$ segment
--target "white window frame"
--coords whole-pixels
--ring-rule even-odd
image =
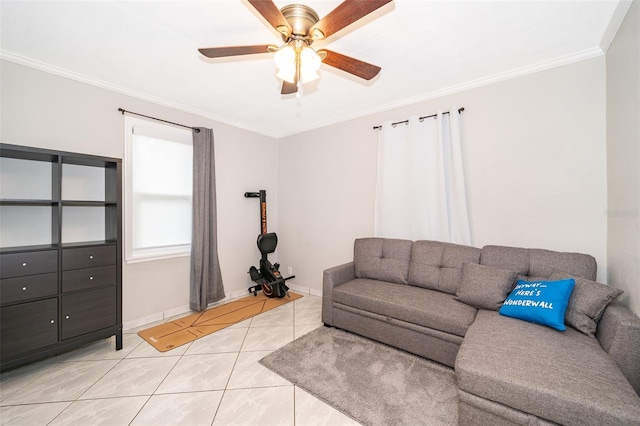
[[[158,135],[159,138],[192,145],[192,134],[190,130],[177,128],[173,126],[149,121],[125,115],[125,133],[124,180],[123,190],[124,194],[124,254],[126,263],[136,263],[170,258],[191,256],[191,243],[187,244],[165,246],[152,248],[138,249],[134,250],[133,245],[134,207],[133,198],[134,194],[133,187],[133,156],[132,152],[134,140],[134,128],[137,126]]]

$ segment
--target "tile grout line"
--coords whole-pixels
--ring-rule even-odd
[[[59,417],[66,411],[75,403],[80,401],[80,398],[88,392],[92,388],[98,383],[98,381],[105,377],[108,373],[118,366],[124,359],[124,357],[117,362],[103,374],[98,378],[79,395],[75,399],[71,401],[69,405],[59,413],[50,421],[46,424],[48,425],[55,421]],[[77,362],[84,362],[82,361],[72,361],[68,363],[71,364]],[[107,360],[96,360],[99,361],[109,361]],[[96,398],[99,399],[105,399],[103,398]],[[52,401],[47,403],[53,403]]]
[[[149,406],[150,400],[175,370],[180,362],[189,358],[188,352],[193,343],[189,343],[184,352],[176,357],[177,359],[152,392],[148,395],[131,395],[98,397],[87,399],[80,399],[85,395],[101,380],[115,369],[126,364],[125,360],[146,359],[156,359],[162,357],[150,356],[132,357],[132,354],[145,343],[141,339],[121,358],[106,358],[66,360],[50,364],[53,369],[58,365],[106,361],[111,361],[115,364],[91,382],[76,398],[63,401],[49,401],[40,403],[12,404],[8,406],[23,405],[32,405],[66,403],[68,405],[45,424],[50,424],[60,418],[65,412],[69,412],[71,406],[76,402],[106,400],[123,398],[146,397],[131,419],[128,424],[132,424],[141,414],[145,408]],[[263,314],[259,314],[251,319],[248,325],[240,328],[244,330],[241,342],[237,350],[221,352],[214,351],[210,353],[217,353],[235,354],[235,358],[223,389],[211,421],[212,425],[221,412],[222,402],[225,396],[229,396],[229,386],[234,373],[238,373],[240,355],[245,352],[265,352],[270,353],[280,348],[264,350],[264,346],[245,351],[242,350],[249,340],[249,334],[253,328],[256,328],[255,332],[260,334],[258,325],[260,321],[253,321]],[[318,310],[316,303],[306,303],[302,306],[298,306],[298,300],[294,300],[291,309],[292,315],[290,341],[296,340],[296,327],[311,326],[316,326],[303,318],[302,323],[298,324],[297,313],[310,309]],[[262,388],[288,388],[294,392],[292,396],[293,410],[293,424],[296,425],[296,386],[291,384],[286,386],[280,385],[268,384],[263,386],[250,386],[234,389],[239,390]],[[10,393],[5,399],[28,386],[47,371],[38,373]],[[205,392],[209,392],[211,390],[201,390],[197,391],[171,392],[175,394]],[[105,356],[99,350],[95,355]],[[280,324],[275,324],[268,327],[276,327]],[[92,355],[87,352],[88,358]],[[285,346],[288,342],[279,346]],[[308,315],[304,317],[310,319]],[[127,333],[135,335],[137,333]]]
[[[296,387],[294,383],[293,390],[293,425],[295,426],[296,424]],[[293,340],[291,341],[295,341],[296,335],[296,304],[294,300],[293,311]]]
[[[259,315],[255,315],[257,316],[252,317],[247,327],[241,344],[236,354],[236,358],[234,364],[232,368],[221,395],[220,400],[212,418],[211,425],[213,425],[218,414],[223,401],[226,394],[228,386],[234,371],[237,365],[239,357],[245,342],[252,323],[254,318]]]
[[[144,404],[142,404],[142,405],[136,413],[128,424],[129,425],[131,425],[147,405],[152,397],[156,394],[155,393],[161,386],[180,361],[184,355],[184,353],[183,353],[172,367],[167,373],[157,386],[148,397]],[[191,344],[190,342],[189,345]],[[186,354],[186,349],[185,352]]]
[[[266,312],[263,312],[253,317],[252,317],[248,327],[247,326],[246,332],[239,350],[238,349],[236,360],[233,367],[226,384],[221,398],[212,422],[212,426],[213,425],[220,409],[223,400],[228,390],[234,390],[234,389],[228,389],[229,384],[235,370],[238,364],[238,360],[242,351],[252,325],[255,319]],[[295,340],[295,301],[292,301],[293,305],[292,306],[293,315],[292,320],[292,336]],[[261,389],[279,387],[281,386],[264,386],[262,387],[257,387],[245,388],[250,389],[263,388]],[[296,387],[292,386],[294,394],[294,405],[293,409],[294,417],[294,423],[295,421],[295,388]],[[254,351],[243,351],[248,353],[251,352],[264,352],[259,350]],[[254,328],[260,328],[257,324]],[[240,390],[244,388],[239,389],[235,389],[236,390]],[[272,350],[268,352],[274,352]]]

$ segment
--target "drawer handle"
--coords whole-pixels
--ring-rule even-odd
[[[70,317],[71,316],[67,315],[66,314],[65,319],[69,319]]]
[[[53,320],[52,318],[50,321],[51,324],[54,324],[55,322],[54,318]]]
[[[26,291],[27,290],[26,286],[24,287],[22,287],[22,291]]]
[[[25,267],[27,266],[27,263],[26,262],[22,262],[22,265],[20,266]]]
[[[91,255],[90,254],[89,259],[93,259],[93,255]]]
[[[89,279],[92,280],[95,278],[92,276],[90,276]]]

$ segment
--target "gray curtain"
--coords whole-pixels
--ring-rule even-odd
[[[190,309],[197,311],[202,311],[206,309],[208,304],[221,300],[225,297],[217,249],[217,224],[215,174],[215,159],[212,129],[202,128],[193,128],[193,210],[191,268],[190,287]]]

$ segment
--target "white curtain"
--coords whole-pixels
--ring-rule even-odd
[[[404,123],[393,125],[391,121],[383,123],[378,137],[378,155],[374,229],[374,236],[415,240],[428,239],[470,245],[471,241],[464,176],[460,124],[460,115],[456,107],[452,107],[449,114],[438,113],[435,117],[426,118],[421,121],[418,116],[412,116]]]

